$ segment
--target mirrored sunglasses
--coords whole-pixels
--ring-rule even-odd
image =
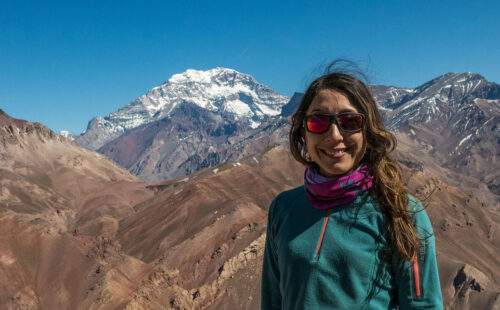
[[[347,132],[356,132],[362,130],[364,123],[364,114],[352,112],[345,112],[347,113],[333,114],[317,114],[307,115],[304,120],[304,126],[306,130],[312,133],[323,133],[328,131],[333,121],[335,121],[340,131]]]

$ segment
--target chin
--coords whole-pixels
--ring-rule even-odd
[[[355,169],[344,169],[338,168],[340,169],[331,169],[331,168],[327,170],[320,167],[320,173],[325,176],[328,177],[340,177],[348,174],[354,170]]]
[[[337,163],[333,165],[328,166],[322,165],[324,166],[318,165],[320,170],[319,169],[320,174],[321,174],[327,177],[340,177],[348,174],[352,172],[358,168],[360,164],[361,163],[348,162],[344,162],[346,163]]]

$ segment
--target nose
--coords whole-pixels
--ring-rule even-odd
[[[336,122],[332,122],[332,123],[328,131],[327,132],[327,140],[330,139],[333,141],[337,142],[338,141],[342,141],[343,139],[343,137],[338,125],[337,124]]]

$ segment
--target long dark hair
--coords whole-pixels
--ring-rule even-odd
[[[362,161],[369,164],[370,171],[374,178],[374,185],[371,189],[372,196],[377,200],[386,219],[388,232],[391,239],[391,247],[409,262],[417,254],[419,246],[419,238],[411,219],[410,213],[408,209],[409,199],[408,192],[404,185],[400,166],[390,154],[395,148],[396,142],[394,135],[385,129],[375,101],[367,86],[360,79],[367,79],[354,63],[343,60],[337,60],[327,68],[327,73],[318,78],[311,83],[302,98],[297,111],[292,117],[292,125],[289,136],[290,148],[292,154],[295,159],[305,165],[315,165],[307,159],[307,150],[305,144],[303,122],[306,112],[314,98],[320,90],[332,90],[340,93],[345,96],[356,109],[366,117],[363,134],[368,147]],[[340,64],[348,64],[348,68],[343,70],[335,69]]]

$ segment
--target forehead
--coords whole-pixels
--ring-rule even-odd
[[[344,112],[359,112],[354,105],[350,102],[348,98],[341,93],[334,90],[322,89],[316,95],[313,99],[307,111],[309,113],[315,111],[336,114]]]

